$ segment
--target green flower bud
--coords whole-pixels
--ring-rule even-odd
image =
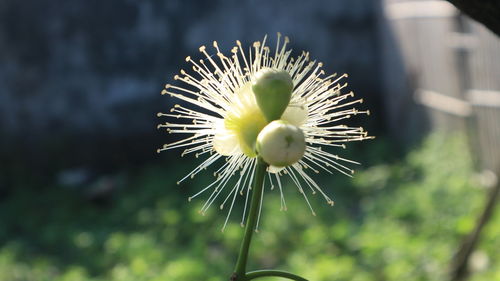
[[[286,71],[267,68],[263,68],[255,74],[255,76],[252,82],[252,90],[254,93],[258,105],[268,122],[279,119],[289,104],[293,88],[293,82],[291,76]]]
[[[263,158],[265,162],[272,166],[281,167],[289,166],[300,160],[304,155],[306,147],[304,134],[299,128],[283,120],[277,120],[270,123],[262,129],[257,138],[256,148],[259,156]]]

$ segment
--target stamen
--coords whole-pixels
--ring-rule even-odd
[[[241,225],[244,226],[257,162],[256,158],[249,158],[240,152],[224,157],[215,150],[213,144],[214,136],[220,133],[220,124],[229,116],[244,114],[253,101],[253,95],[238,94],[261,68],[267,67],[288,72],[292,78],[294,87],[289,107],[307,107],[307,115],[300,128],[304,134],[307,147],[303,158],[295,164],[273,175],[268,172],[266,183],[271,191],[277,185],[280,192],[280,210],[287,210],[281,179],[282,175],[288,175],[303,196],[313,215],[314,211],[303,188],[304,182],[313,194],[319,192],[330,206],[335,204],[311,177],[309,173],[318,173],[323,170],[329,173],[339,172],[350,177],[354,171],[347,166],[360,164],[331,153],[321,148],[337,147],[345,148],[347,142],[373,139],[361,128],[342,125],[341,122],[362,114],[370,115],[370,110],[357,110],[355,106],[363,103],[363,99],[353,99],[354,92],[342,93],[348,84],[341,81],[349,76],[336,74],[326,75],[322,63],[310,59],[310,54],[304,51],[296,58],[291,58],[291,51],[288,47],[289,38],[278,32],[274,54],[266,44],[267,35],[260,41],[254,42],[245,52],[239,39],[228,57],[221,52],[216,41],[211,42],[216,54],[209,54],[204,44],[199,50],[205,58],[195,61],[189,56],[184,59],[190,64],[191,73],[182,69],[173,78],[184,86],[166,84],[161,93],[181,100],[183,104],[177,104],[166,113],[157,113],[157,117],[167,117],[173,120],[156,125],[158,129],[165,129],[169,133],[185,134],[183,139],[165,145],[156,152],[173,149],[183,149],[181,156],[189,154],[199,157],[208,154],[204,161],[180,180],[178,184],[206,169],[221,158],[225,159],[214,173],[214,181],[192,196],[188,197],[188,202],[210,189],[210,194],[200,210],[202,216],[226,189],[230,189],[218,207],[222,209],[230,202],[225,221],[222,230],[226,227],[238,194],[245,195],[245,201]],[[261,202],[255,231],[258,231],[265,187],[262,190]],[[232,187],[225,188],[235,175],[239,177]]]

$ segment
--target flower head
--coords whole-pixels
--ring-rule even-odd
[[[186,135],[181,140],[164,145],[159,151],[184,147],[182,155],[193,154],[197,157],[205,156],[205,160],[177,183],[192,177],[220,159],[225,159],[215,173],[215,180],[192,196],[188,200],[207,192],[211,193],[199,212],[204,213],[222,195],[220,209],[229,205],[225,226],[238,195],[245,197],[244,215],[240,223],[244,224],[251,184],[258,157],[262,157],[269,164],[267,184],[272,190],[277,185],[281,196],[281,209],[287,210],[280,177],[287,176],[294,182],[314,215],[305,189],[310,189],[312,194],[318,193],[332,206],[334,202],[311,177],[310,173],[324,171],[328,173],[339,172],[349,176],[354,172],[346,165],[359,163],[328,152],[322,148],[345,148],[345,142],[358,141],[370,138],[362,128],[343,125],[342,121],[359,114],[369,114],[369,111],[359,111],[352,106],[362,103],[362,99],[354,99],[353,92],[341,93],[348,84],[341,81],[348,75],[325,75],[321,64],[309,59],[309,53],[304,52],[296,58],[290,58],[291,51],[287,47],[289,39],[278,34],[276,48],[273,52],[266,44],[266,38],[261,42],[255,42],[247,54],[238,40],[229,57],[221,53],[216,42],[212,43],[216,54],[210,55],[205,46],[198,48],[205,58],[197,61],[188,56],[185,60],[192,64],[192,72],[181,70],[173,79],[183,82],[183,86],[167,84],[162,92],[184,102],[171,108],[169,113],[158,113],[159,117],[169,117],[174,121],[158,125],[170,133]]]

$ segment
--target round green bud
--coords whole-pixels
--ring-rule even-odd
[[[279,70],[268,68],[263,68],[256,73],[252,81],[252,91],[254,92],[256,99],[258,105],[268,122],[279,119],[289,104],[293,88],[293,82],[289,73],[283,70]]]
[[[262,129],[257,138],[256,148],[259,155],[267,163],[272,166],[281,167],[289,166],[300,160],[304,155],[306,147],[304,134],[299,128],[283,120],[277,120],[270,123]]]

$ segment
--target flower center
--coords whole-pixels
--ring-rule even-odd
[[[300,123],[298,122],[292,122],[296,119],[303,120],[303,110],[307,116],[307,112],[301,107],[297,108],[288,108],[293,87],[293,83],[289,74],[283,71],[268,68],[264,68],[259,71],[251,81],[235,92],[231,107],[224,119],[224,128],[227,133],[222,132],[214,138],[214,147],[217,152],[223,155],[230,155],[236,145],[245,155],[252,158],[257,156],[256,148],[256,144],[259,133],[272,121],[278,119],[283,115],[287,119],[292,119],[291,124]]]
[[[226,117],[225,121],[225,125],[228,130],[232,130],[238,137],[240,147],[243,153],[249,157],[256,157],[257,155],[255,151],[255,145],[257,137],[260,132],[267,124],[267,122],[262,114],[258,108],[248,108],[242,115],[236,116],[230,116]]]
[[[268,123],[266,119],[257,105],[250,84],[247,84],[238,92],[231,112],[226,117],[224,121],[224,125],[226,129],[232,131],[237,136],[240,148],[243,153],[249,157],[256,157],[257,155],[255,151],[255,145],[257,137],[260,132]]]

